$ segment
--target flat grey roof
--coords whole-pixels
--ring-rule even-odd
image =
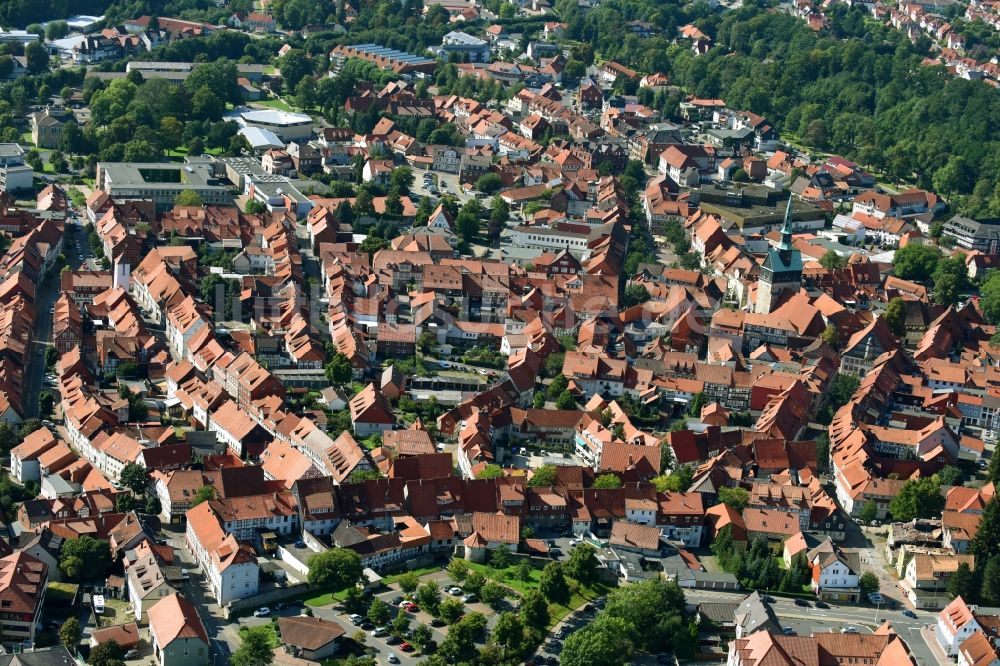
[[[122,187],[141,186],[151,189],[165,189],[172,190],[185,185],[190,187],[228,189],[228,187],[212,182],[219,179],[212,173],[212,162],[171,163],[167,162],[98,162],[98,168],[113,185]],[[147,179],[147,175],[152,176],[154,171],[169,172],[178,172],[181,180],[177,182],[161,181]]]

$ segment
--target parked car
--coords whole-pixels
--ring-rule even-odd
[[[850,634],[854,634],[859,633],[858,627],[852,626],[846,626],[841,629],[841,633]]]
[[[404,642],[400,644],[399,649],[405,652],[409,652],[414,650],[413,649],[412,645],[407,642]]]
[[[296,541],[294,545],[298,548],[302,548],[306,547],[304,540],[300,539]]]
[[[399,607],[405,600],[403,596],[397,596],[392,599],[391,604],[391,605]]]
[[[790,627],[785,627],[782,631],[783,635],[789,636],[797,634],[794,628]]]
[[[406,611],[411,613],[415,613],[419,611],[419,607],[415,604],[411,602],[407,602],[403,607]]]
[[[133,648],[125,652],[122,658],[126,660],[137,658],[139,654],[138,650]]]
[[[805,600],[800,598],[796,598],[794,602],[796,606],[805,607],[810,607],[810,603],[809,602]]]
[[[461,588],[456,586],[449,587],[446,591],[451,595],[456,596],[460,596],[464,593]]]
[[[376,627],[370,634],[375,637],[379,637],[384,636],[388,634],[388,629],[385,627]]]
[[[348,619],[356,626],[360,625],[364,620],[362,616],[358,614],[349,614]]]
[[[261,607],[254,611],[254,617],[266,617],[271,614],[271,610],[267,606]]]
[[[445,626],[445,622],[438,618],[433,618],[430,623],[430,627],[440,628]]]
[[[474,603],[478,601],[477,595],[471,593],[462,597],[462,601],[466,603]]]
[[[392,664],[399,664],[400,662],[398,657],[393,653],[389,653],[387,656],[387,663]]]

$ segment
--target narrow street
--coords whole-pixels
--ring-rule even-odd
[[[52,309],[59,295],[59,274],[54,272],[37,286],[35,301],[36,315],[28,366],[26,370],[25,387],[23,398],[24,407],[27,417],[38,417],[39,398],[46,369],[45,356],[47,349],[51,344],[53,318]]]

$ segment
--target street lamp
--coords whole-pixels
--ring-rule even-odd
[[[881,599],[876,605],[876,612],[874,622],[877,629],[878,621],[878,616],[882,602]]]

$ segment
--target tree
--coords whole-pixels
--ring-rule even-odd
[[[539,582],[539,589],[543,596],[551,602],[558,603],[564,603],[568,601],[570,593],[569,587],[565,577],[562,564],[558,562],[550,562],[545,567],[542,572]]]
[[[359,246],[359,251],[373,255],[378,252],[389,247],[389,241],[377,235],[369,234]]]
[[[521,582],[530,582],[532,578],[533,567],[527,559],[522,559],[515,565],[514,572],[514,577]]]
[[[821,335],[823,341],[831,347],[835,349],[839,348],[839,333],[837,327],[832,324],[828,324]]]
[[[961,596],[967,602],[974,602],[978,597],[975,584],[975,575],[967,562],[963,562],[958,565],[956,570],[949,579],[947,587],[948,593],[955,597]]]
[[[859,514],[860,521],[864,524],[869,524],[877,517],[877,506],[873,500],[868,500],[863,506]]]
[[[968,289],[968,270],[962,257],[957,257],[946,258],[939,261],[933,273],[934,293],[935,302],[942,305],[953,305],[957,303],[962,292]]]
[[[962,485],[964,476],[964,474],[961,469],[954,465],[947,465],[937,473],[942,486],[953,486]]]
[[[438,615],[446,624],[451,625],[455,624],[462,615],[464,607],[463,603],[457,599],[449,598],[441,602],[438,607]]]
[[[594,623],[574,633],[566,639],[560,654],[560,663],[566,666],[612,666],[624,664],[630,660],[634,650],[631,635],[636,632],[637,627],[630,627],[621,618],[607,617],[600,617]]]
[[[626,287],[620,303],[622,308],[629,308],[647,301],[651,298],[649,291],[643,284],[633,283]]]
[[[980,288],[980,306],[982,309],[984,318],[990,323],[995,325],[1000,323],[1000,270],[995,269],[988,272],[984,281]]]
[[[997,605],[1000,601],[1000,555],[995,555],[987,561],[982,574],[982,582],[981,593],[982,601],[990,605]]]
[[[362,569],[360,558],[356,551],[344,548],[333,548],[311,556],[309,563],[308,582],[314,586],[339,590],[354,585],[361,579]]]
[[[87,663],[93,666],[121,666],[123,663],[122,659],[124,652],[120,645],[115,640],[110,640],[100,644],[91,650]]]
[[[286,54],[278,59],[278,68],[280,69],[282,84],[285,90],[290,91],[295,90],[301,80],[312,74],[313,66],[306,53],[302,50],[292,48]]]
[[[490,559],[490,563],[491,567],[497,570],[503,570],[509,567],[512,563],[513,558],[510,549],[504,544],[500,544],[493,552]]]
[[[69,31],[68,24],[64,21],[61,20],[57,21],[50,21],[45,27],[45,36],[48,41],[53,41],[65,37]]]
[[[79,621],[76,617],[71,617],[63,623],[59,630],[59,635],[61,643],[70,650],[71,653],[75,653],[76,647],[80,642],[82,635],[82,630]]]
[[[866,571],[859,579],[859,587],[863,595],[867,596],[877,592],[880,584],[877,575],[870,571]]]
[[[505,653],[511,653],[518,656],[522,651],[524,643],[524,627],[518,615],[510,612],[505,612],[500,614],[494,627],[492,635],[493,640],[504,649]]]
[[[37,41],[33,41],[24,46],[24,54],[27,60],[28,69],[31,74],[36,75],[48,71],[49,67],[49,56],[47,51],[43,45]]]
[[[174,199],[174,206],[192,206],[201,207],[203,202],[199,194],[193,190],[184,190],[177,195]]]
[[[473,569],[465,579],[464,588],[467,592],[478,594],[483,586],[486,582],[486,576],[482,573]]]
[[[216,121],[220,120],[225,109],[225,102],[211,89],[207,87],[202,87],[197,90],[191,99],[192,116],[197,119],[207,121]]]
[[[847,260],[836,252],[832,250],[827,250],[820,259],[820,265],[829,270],[839,270],[846,266]]]
[[[483,602],[495,610],[501,605],[506,595],[506,588],[502,585],[494,581],[488,581],[482,588],[479,594]]]
[[[565,565],[565,572],[572,578],[585,585],[591,583],[596,576],[598,564],[596,556],[596,550],[591,544],[585,543],[581,543],[571,550],[570,556]]]
[[[548,602],[539,590],[535,589],[527,592],[522,598],[519,614],[522,624],[526,627],[534,629],[541,630],[545,628],[549,619]]]
[[[719,488],[718,493],[718,498],[720,502],[734,509],[738,512],[742,512],[749,504],[749,492],[743,488],[739,487],[728,487],[724,486]]]
[[[562,410],[571,410],[576,409],[577,405],[576,401],[572,394],[568,390],[564,390],[558,397],[556,401],[556,408]]]
[[[916,518],[929,518],[940,514],[944,505],[944,498],[940,492],[940,485],[938,477],[933,476],[907,481],[903,486],[900,491],[890,502],[889,509],[895,521],[907,522]]]
[[[911,243],[901,248],[895,252],[893,263],[895,275],[903,279],[924,282],[930,279],[933,274],[938,263],[942,257],[941,251],[934,246],[915,243]]]
[[[735,169],[732,175],[732,181],[739,183],[744,183],[749,182],[750,178],[749,175],[743,167],[739,167]]]
[[[438,608],[441,602],[441,596],[440,591],[437,585],[434,581],[429,581],[420,585],[418,589],[416,595],[419,605],[429,613],[433,615],[437,614]]]
[[[54,407],[55,397],[50,391],[46,390],[40,393],[38,401],[40,411],[42,415],[50,415]]]
[[[532,404],[533,408],[537,409],[541,409],[545,407],[546,400],[545,395],[542,391],[534,391],[532,398]]]
[[[615,473],[607,473],[596,476],[592,487],[598,489],[605,489],[620,488],[622,484],[621,480]]]
[[[448,564],[447,569],[449,576],[456,584],[461,585],[468,576],[470,570],[467,562],[462,559],[454,558]]]
[[[399,577],[398,582],[402,591],[407,594],[411,594],[416,590],[419,585],[419,576],[412,572],[406,572]]]
[[[368,619],[377,626],[382,626],[388,623],[391,615],[389,605],[376,596],[372,601],[367,614]]]
[[[901,338],[905,333],[905,325],[907,310],[906,302],[900,297],[896,297],[891,299],[887,307],[883,318],[890,331]]]
[[[548,386],[547,389],[548,396],[553,399],[558,398],[561,394],[567,390],[568,384],[568,380],[560,371],[562,366],[561,362],[558,369],[559,373],[554,376]],[[550,359],[557,354],[553,354],[549,356]],[[548,369],[548,363],[546,365]]]
[[[273,651],[271,645],[272,630],[268,626],[249,627],[240,633],[241,641],[239,647],[230,655],[230,663],[234,666],[267,666],[273,662]]]
[[[700,417],[702,408],[706,402],[706,398],[703,392],[698,392],[693,398],[689,407],[688,414],[693,417]]]
[[[120,474],[120,481],[122,485],[137,494],[144,494],[146,490],[147,475],[147,471],[145,467],[136,463],[130,463],[124,466]]]
[[[206,485],[197,490],[192,500],[190,505],[192,508],[205,501],[207,501],[215,498],[216,492],[214,486]]]
[[[672,492],[681,492],[685,491],[690,487],[693,480],[694,471],[690,465],[681,465],[671,472],[669,475],[656,477],[653,482],[659,492],[671,491]]]
[[[50,158],[50,162],[54,170],[58,173],[64,173],[68,171],[69,165],[65,157],[62,152],[56,150],[51,153]]]
[[[528,481],[528,485],[533,487],[544,486],[554,486],[557,479],[557,471],[555,465],[547,464],[536,468],[533,475]]]
[[[641,582],[614,590],[609,593],[604,612],[608,616],[622,619],[627,627],[644,628],[632,635],[637,648],[650,651],[673,650],[682,661],[692,655],[685,653],[690,647],[689,638],[678,640],[679,635],[687,632],[684,594],[676,583],[656,579]]]
[[[415,643],[423,649],[433,640],[433,633],[427,625],[421,623],[414,627],[412,639],[414,643]]]
[[[162,512],[162,508],[160,500],[156,495],[148,495],[144,508],[146,514],[153,515],[157,515]]]
[[[503,476],[503,470],[498,464],[488,464],[476,474],[476,479],[491,479],[498,478]]]
[[[398,612],[391,622],[391,630],[393,635],[401,637],[405,635],[409,628],[411,623],[410,616],[406,613],[402,612]]]
[[[970,545],[970,550],[976,557],[977,566],[982,566],[984,562],[1000,553],[1000,500],[995,496],[987,502],[980,520],[977,532]]]
[[[132,495],[125,493],[120,493],[115,498],[115,510],[119,513],[126,513],[133,510],[136,505],[136,500]]]
[[[452,663],[457,663],[471,661],[476,655],[475,639],[476,635],[476,623],[464,620],[455,623],[449,628],[448,635],[439,647],[439,655]],[[470,614],[470,617],[478,614]]]
[[[475,183],[475,188],[486,195],[492,195],[499,191],[503,185],[503,181],[499,175],[495,173],[486,173],[479,177]]]
[[[325,373],[328,380],[332,384],[343,385],[351,381],[353,374],[353,367],[349,358],[341,352],[336,352],[327,364],[325,368]]]
[[[78,538],[65,541],[60,554],[60,568],[67,577],[75,580],[88,579],[103,579],[111,562],[111,557],[108,542],[88,536],[83,536]]]

